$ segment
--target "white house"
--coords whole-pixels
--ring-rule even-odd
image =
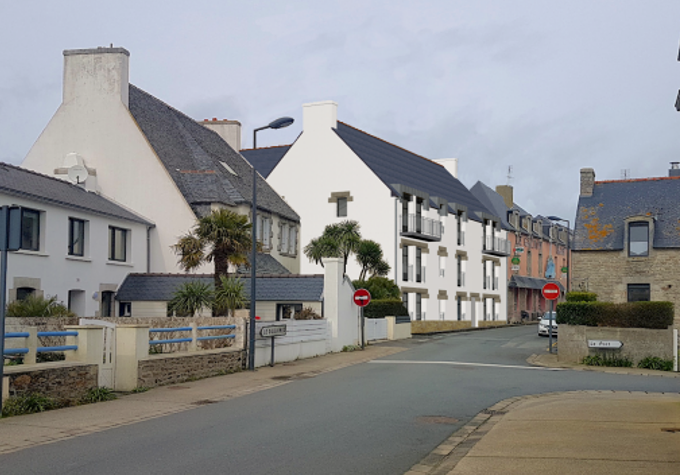
[[[9,302],[34,294],[49,297],[54,296],[79,316],[118,316],[128,311],[127,306],[119,307],[114,300],[115,291],[129,272],[146,272],[148,268],[148,237],[153,229],[153,223],[133,212],[95,193],[87,191],[80,186],[7,164],[0,164],[0,205],[21,206],[21,249],[8,255],[7,285]]]
[[[252,203],[252,167],[239,153],[229,146],[219,133],[204,126],[153,96],[129,83],[129,51],[113,47],[64,51],[63,102],[29,152],[22,165],[26,168],[60,178],[79,175],[86,188],[104,195],[152,220],[157,226],[150,231],[150,272],[178,272],[177,257],[170,247],[195,224],[197,218],[209,214],[212,209],[224,207],[249,216]],[[299,216],[262,178],[258,176],[258,234],[266,252],[273,256],[291,272],[299,272]],[[211,268],[205,265],[197,272],[211,272]]]
[[[510,251],[498,218],[485,208],[449,170],[455,171],[455,161],[434,162],[337,120],[337,104],[332,101],[303,105],[303,131],[293,145],[241,151],[244,155],[301,216],[305,224],[300,237],[302,246],[322,234],[325,225],[353,219],[360,223],[363,238],[379,242],[392,269],[392,276],[401,289],[404,300],[414,320],[431,321],[466,321],[471,326],[492,325],[506,320],[506,257]],[[300,267],[305,274],[319,272],[317,265],[304,259]],[[359,266],[352,262],[347,273],[355,279],[359,273]]]

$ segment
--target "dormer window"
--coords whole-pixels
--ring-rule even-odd
[[[630,257],[644,257],[649,255],[649,223],[645,221],[639,221],[637,222],[632,222],[628,224],[628,249]]]

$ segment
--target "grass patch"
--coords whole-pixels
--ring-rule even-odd
[[[81,398],[80,402],[83,404],[87,404],[106,401],[117,399],[117,395],[113,391],[112,389],[105,387],[101,387],[97,388],[93,388],[89,389],[85,395]]]
[[[6,417],[43,412],[61,407],[64,405],[52,398],[33,393],[19,396],[11,396],[5,400],[5,404],[2,410],[2,416]]]

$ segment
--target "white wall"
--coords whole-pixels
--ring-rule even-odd
[[[58,301],[68,304],[68,290],[80,290],[84,292],[83,307],[80,316],[93,317],[99,310],[101,289],[115,290],[129,272],[146,272],[147,258],[146,246],[147,232],[146,225],[97,215],[0,194],[0,205],[16,205],[41,211],[40,242],[40,250],[36,252],[23,250],[9,253],[7,281],[8,296],[11,296],[16,283],[20,286],[29,279],[39,279],[39,287],[45,296],[57,296]],[[109,225],[129,230],[128,262],[108,261]],[[68,256],[69,217],[86,220],[85,256]],[[95,292],[99,294],[95,300],[93,296]]]

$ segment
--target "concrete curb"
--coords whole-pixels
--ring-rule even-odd
[[[610,367],[589,366],[565,363],[561,363],[556,360],[556,355],[537,355],[535,354],[526,359],[527,363],[535,366],[568,369],[578,371],[584,371],[601,372],[611,374],[633,375],[653,377],[676,378],[680,378],[680,372],[653,370],[640,368]]]
[[[522,402],[532,399],[547,398],[580,394],[614,394],[618,393],[639,394],[660,395],[669,393],[662,393],[639,391],[587,390],[571,391],[545,393],[509,398],[501,401],[480,412],[464,426],[453,434],[437,447],[427,456],[403,475],[448,475],[479,441],[515,406]]]

